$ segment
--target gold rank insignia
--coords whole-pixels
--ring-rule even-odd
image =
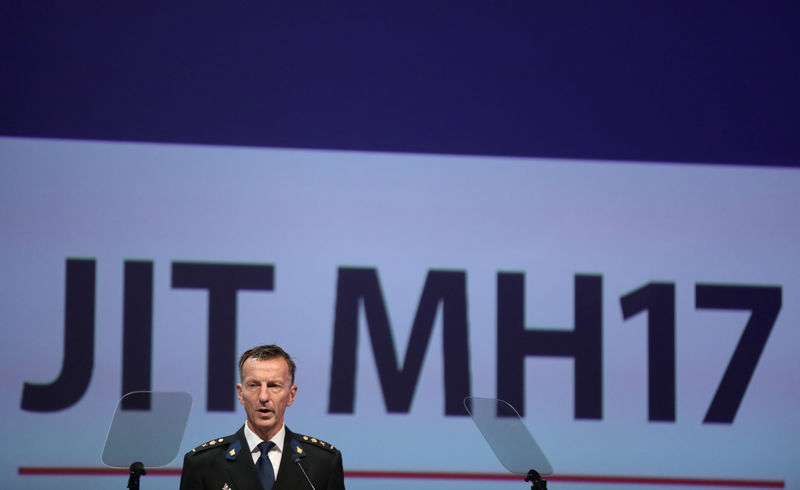
[[[226,441],[226,438],[222,437],[205,442],[192,449],[192,453],[198,453],[219,446],[224,446],[228,442],[232,441]],[[226,449],[235,449],[238,454],[240,447],[235,444]]]
[[[221,489],[222,490],[231,490],[229,485],[227,484],[229,483],[225,483]]]
[[[323,448],[330,450],[334,450],[334,446],[331,444],[325,442],[316,438],[310,437],[306,435],[301,435],[301,439],[306,442],[312,443],[317,446]]]
[[[235,449],[231,449],[229,452],[230,457],[231,456],[235,456],[236,455],[236,451]]]

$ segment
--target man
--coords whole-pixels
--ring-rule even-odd
[[[331,445],[320,440],[292,432],[284,423],[284,410],[293,403],[297,390],[294,383],[295,363],[280,346],[266,345],[253,348],[243,353],[239,361],[240,382],[237,386],[238,397],[246,412],[246,423],[233,435],[212,440],[185,454],[180,486],[180,490],[295,490],[344,490],[343,470],[341,453]]]

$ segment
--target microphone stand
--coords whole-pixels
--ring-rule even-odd
[[[305,477],[305,478],[309,484],[312,490],[316,490],[314,486],[303,467],[300,461],[300,457],[296,455],[294,457],[295,464],[296,462],[298,466]]]
[[[547,490],[547,482],[541,478],[541,475],[535,470],[531,469],[528,473],[525,479],[526,482],[532,482],[531,490]]]
[[[134,462],[130,467],[130,476],[128,482],[127,488],[133,490],[139,490],[139,480],[141,475],[145,475],[146,471],[143,463],[139,462]]]

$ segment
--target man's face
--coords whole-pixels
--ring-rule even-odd
[[[238,397],[246,412],[248,427],[265,441],[271,438],[283,427],[285,409],[293,403],[297,389],[297,385],[292,385],[288,365],[284,359],[280,358],[261,360],[251,358],[245,361],[242,371],[242,382],[237,385]]]

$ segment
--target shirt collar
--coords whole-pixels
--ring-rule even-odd
[[[252,453],[259,452],[258,444],[264,441],[250,429],[247,423],[244,424],[244,432],[247,443]],[[282,451],[286,433],[285,423],[274,437],[269,440],[273,442],[278,451]]]

